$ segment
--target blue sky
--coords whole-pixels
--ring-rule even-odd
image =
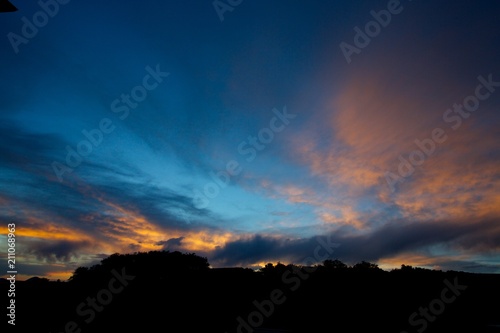
[[[331,237],[341,245],[334,256],[351,264],[366,259],[388,269],[402,264],[479,272],[499,272],[498,221],[500,216],[498,131],[500,92],[494,82],[500,81],[498,3],[465,1],[401,1],[286,1],[245,1],[219,16],[212,1],[149,1],[138,3],[111,0],[104,3],[71,1],[65,4],[47,1],[59,10],[45,21],[40,3],[15,3],[19,11],[1,14],[1,72],[0,221],[17,224],[19,256],[23,256],[19,271],[26,277],[67,278],[78,266],[93,264],[108,254],[166,249],[194,252],[207,257],[212,266],[258,266],[270,261],[299,262],[313,252],[317,236]],[[356,45],[356,27],[372,36],[367,46]],[[67,165],[68,149],[83,152],[76,166]],[[26,38],[26,22],[40,22],[36,35]],[[429,155],[415,143],[415,139],[435,146]],[[344,42],[359,50],[347,57],[340,46]],[[453,111],[454,105],[468,102],[474,111]],[[383,25],[376,23],[372,11],[381,17],[395,11]],[[442,129],[441,142],[434,141],[434,129]],[[26,41],[13,46],[13,34]],[[57,174],[53,166],[72,168]],[[378,31],[365,31],[371,20]],[[95,145],[83,132],[94,133]]]

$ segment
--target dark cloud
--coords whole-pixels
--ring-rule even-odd
[[[278,259],[283,260],[287,259],[296,262],[302,260],[312,253],[317,244],[315,237],[303,239],[297,239],[293,240],[259,235],[254,236],[227,243],[226,245],[215,250],[209,258],[212,258],[211,263],[217,265],[225,265],[229,266],[244,265],[249,265],[257,262],[274,260]]]
[[[54,147],[63,146],[64,142],[61,138],[55,135],[44,134],[40,134],[28,131],[19,126],[16,122],[4,118],[0,118],[0,131],[2,135],[2,139],[0,142],[0,166],[14,169],[37,174],[46,173],[49,169],[50,164],[53,160]]]
[[[28,253],[35,256],[39,260],[51,263],[58,262],[70,262],[74,260],[79,258],[82,252],[90,247],[90,242],[86,241],[70,242],[72,241],[50,241],[45,240],[38,242],[34,242],[29,245]]]
[[[183,247],[182,242],[185,237],[180,237],[176,238],[172,238],[168,240],[164,241],[159,241],[161,242],[156,243],[156,245],[161,246],[163,246],[163,250],[176,250],[183,249]]]
[[[126,163],[103,163],[99,161],[86,160],[72,173],[67,176],[62,183],[57,180],[51,166],[52,161],[63,161],[64,148],[67,143],[58,136],[33,133],[19,126],[16,122],[6,119],[0,119],[0,129],[2,136],[0,143],[0,167],[4,174],[0,176],[0,187],[10,188],[14,178],[16,185],[12,190],[0,193],[11,205],[10,211],[0,211],[0,219],[7,221],[14,219],[28,219],[31,212],[36,211],[40,218],[44,217],[53,221],[76,229],[93,233],[97,227],[102,227],[110,217],[104,213],[110,208],[100,198],[120,206],[130,208],[146,217],[149,221],[162,227],[183,230],[202,228],[211,228],[205,222],[213,225],[216,218],[209,211],[195,208],[191,198],[168,189],[158,187],[153,184],[153,180],[140,170]],[[177,215],[179,211],[190,217],[188,226],[185,217]],[[99,176],[101,180],[94,182]]]
[[[440,267],[445,267],[444,271],[445,270],[462,271],[466,272],[479,273],[492,273],[496,274],[500,273],[500,265],[495,261],[491,259],[492,263],[488,263],[484,261],[478,261],[472,260],[468,261],[462,260],[438,260],[434,262],[434,265],[438,265]]]
[[[341,245],[330,255],[351,264],[364,260],[373,262],[401,254],[416,252],[427,252],[430,247],[439,245],[454,251],[466,250],[472,252],[496,251],[500,246],[500,229],[495,222],[488,220],[474,223],[453,223],[449,221],[434,221],[415,223],[407,223],[400,221],[394,221],[379,229],[365,235],[350,235],[340,232],[322,236],[291,240],[260,235],[231,242],[213,252],[209,257],[213,264],[234,266],[239,265],[249,265],[259,262],[286,258],[300,264],[306,257],[313,257],[315,248],[319,245],[321,238]],[[451,267],[462,267],[465,263],[456,264],[443,262],[443,265]]]

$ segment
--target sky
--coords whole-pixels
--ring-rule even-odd
[[[224,0],[162,1],[57,1],[24,2],[12,0],[18,11],[0,14],[0,223],[0,258],[7,264],[7,224],[15,223],[17,268],[20,279],[35,276],[66,280],[78,266],[91,266],[111,254],[163,250],[187,252],[207,257],[212,267],[259,267],[268,262],[310,264],[316,247],[325,242],[339,244],[328,257],[352,264],[365,260],[390,270],[403,264],[435,269],[500,274],[500,23],[500,4],[496,1],[303,1]]]

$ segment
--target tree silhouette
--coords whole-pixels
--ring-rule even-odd
[[[380,269],[377,264],[363,261],[350,267],[339,260],[326,260],[311,273],[305,271],[303,266],[292,264],[268,263],[258,272],[240,267],[210,268],[208,260],[193,253],[151,251],[128,254],[113,254],[90,267],[78,267],[68,282],[53,282],[42,279],[20,282],[17,298],[27,320],[19,321],[21,331],[63,332],[73,320],[82,332],[147,331],[161,327],[168,331],[181,327],[183,331],[234,332],[251,332],[249,328],[241,323],[261,323],[261,327],[254,327],[254,333],[264,327],[284,330],[292,333],[321,331],[335,320],[346,331],[358,332],[376,329],[388,332],[417,331],[419,327],[413,327],[408,318],[421,308],[438,305],[443,294],[448,300],[455,299],[437,320],[428,323],[426,333],[464,331],[482,333],[497,332],[486,325],[498,323],[499,305],[490,305],[490,300],[500,298],[499,276],[458,272],[443,272],[404,265],[389,272]],[[453,285],[468,286],[456,299]],[[123,284],[122,274],[135,277]],[[8,287],[9,281],[0,279],[0,286]]]
[[[351,268],[355,271],[362,272],[367,272],[384,271],[377,266],[379,265],[365,261],[361,261],[361,262],[356,264]]]
[[[201,257],[193,253],[188,253],[184,254],[177,251],[173,252],[167,251],[152,251],[148,252],[138,252],[131,254],[120,254],[116,253],[102,260],[100,264],[95,265],[89,268],[83,267],[78,267],[69,280],[73,282],[77,282],[91,279],[95,280],[99,279],[106,278],[111,270],[126,267],[128,271],[133,273],[144,272],[153,279],[165,278],[168,274],[195,271],[205,271],[209,269],[209,264],[207,258]]]
[[[330,270],[345,270],[349,267],[341,261],[337,259],[334,260],[328,259],[322,262],[325,269]]]

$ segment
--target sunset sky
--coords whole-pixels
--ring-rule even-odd
[[[404,264],[437,269],[500,274],[500,3],[496,1],[290,1],[249,1],[200,1],[74,1],[48,6],[49,16],[37,2],[12,1],[18,12],[0,14],[0,222],[0,256],[6,268],[7,223],[16,223],[18,270],[20,278],[35,276],[66,280],[77,267],[95,264],[110,254],[167,249],[206,255],[212,267],[241,266],[255,268],[268,262],[301,263],[312,255],[320,236],[340,245],[331,256],[351,265],[365,259],[387,270]]]

